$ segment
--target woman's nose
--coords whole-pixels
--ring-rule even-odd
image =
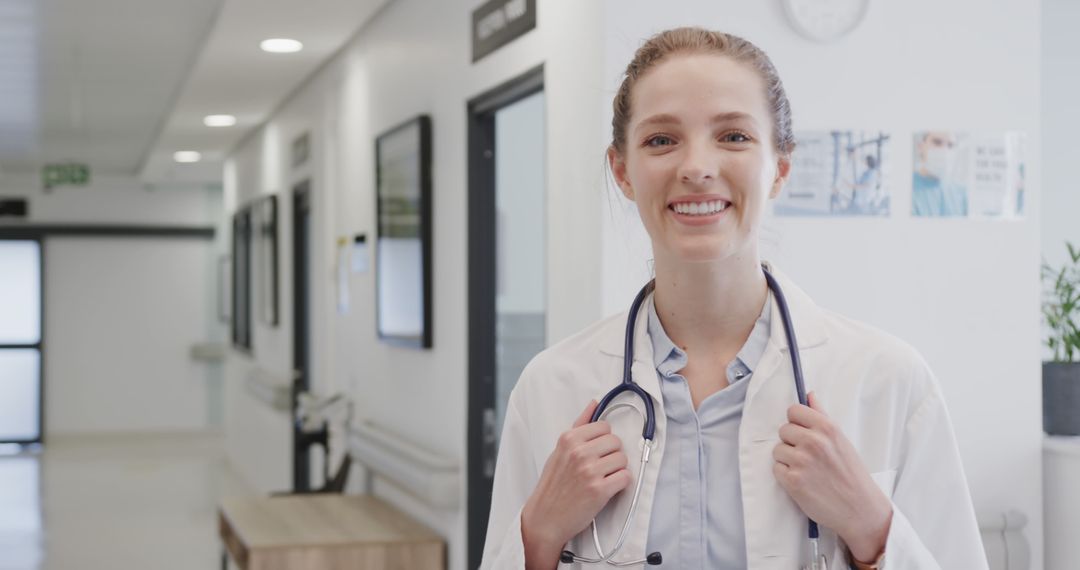
[[[698,185],[708,184],[714,179],[717,168],[717,164],[715,159],[704,145],[687,145],[685,156],[679,168],[678,174],[681,181],[689,184]]]

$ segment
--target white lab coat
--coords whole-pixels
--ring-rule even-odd
[[[888,334],[820,308],[782,273],[772,270],[788,302],[802,361],[807,391],[814,390],[828,415],[852,442],[875,481],[892,500],[894,511],[883,567],[888,570],[982,570],[988,567],[947,409],[932,371],[913,348]],[[527,366],[509,399],[497,463],[482,569],[509,570],[525,568],[519,515],[560,435],[569,428],[591,398],[599,401],[621,378],[626,313],[602,321],[542,352]],[[807,519],[773,476],[773,450],[779,441],[778,428],[786,422],[786,410],[796,399],[793,375],[778,305],[773,302],[769,345],[750,379],[739,431],[739,463],[748,566],[752,570],[793,570],[808,562]],[[647,311],[640,311],[637,321],[632,377],[654,400],[657,432],[634,523],[618,560],[644,558],[651,510],[675,506],[653,505],[658,468],[665,451],[666,417],[647,327]],[[635,482],[641,443],[641,416],[623,408],[605,418],[623,441]],[[609,550],[623,524],[632,496],[633,484],[614,498],[597,517],[602,547]],[[845,547],[832,530],[821,527],[821,546],[833,570],[845,567]],[[596,557],[588,528],[572,541],[568,547],[581,556]],[[625,394],[618,398],[643,409],[638,398]],[[573,564],[561,567],[597,567]]]

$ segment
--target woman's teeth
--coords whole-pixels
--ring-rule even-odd
[[[678,213],[688,215],[710,215],[722,211],[727,207],[728,203],[720,200],[714,201],[695,203],[689,203],[685,202],[672,204],[672,208]]]

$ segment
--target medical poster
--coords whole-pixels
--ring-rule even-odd
[[[1024,135],[1017,132],[985,134],[944,131],[925,131],[915,133],[913,139],[912,212],[913,217],[947,217],[989,219],[1022,219],[1024,210],[1025,170],[1023,152]]]
[[[890,193],[886,184],[889,161],[888,142],[891,135],[878,131],[808,131],[796,133],[796,148],[792,156],[791,170],[788,181],[774,202],[774,213],[779,216],[842,216],[887,217],[890,212]]]

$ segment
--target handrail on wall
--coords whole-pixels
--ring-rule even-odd
[[[194,360],[198,361],[216,363],[223,362],[227,351],[227,347],[224,343],[216,342],[202,342],[193,344],[189,350],[190,357]]]
[[[354,460],[369,471],[386,478],[434,508],[454,510],[460,506],[460,467],[457,460],[439,454],[407,440],[376,424],[367,421],[354,423],[349,429],[348,440],[349,451]]]
[[[289,382],[284,378],[276,374],[267,371],[257,366],[249,369],[245,381],[245,388],[251,396],[269,406],[276,411],[289,412],[291,408],[291,387]]]

